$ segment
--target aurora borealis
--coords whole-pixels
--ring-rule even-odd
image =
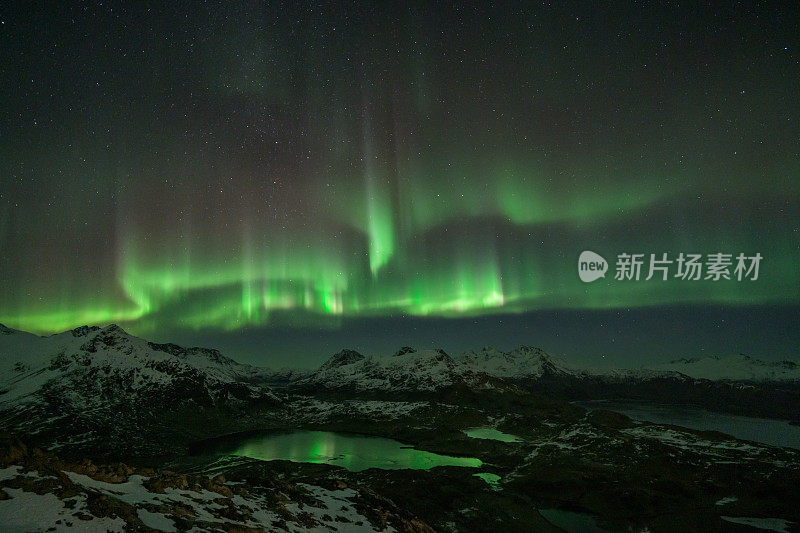
[[[0,5],[0,323],[41,334],[88,324],[120,323],[135,334],[163,337],[169,332],[287,328],[302,332],[347,328],[350,319],[466,319],[543,311],[620,310],[711,305],[726,308],[800,306],[800,57],[796,42],[797,13],[779,7],[646,5],[574,3],[558,7],[523,2],[513,8],[467,3],[445,6],[428,3],[244,3],[59,3],[34,6]],[[619,253],[759,253],[764,257],[758,281],[614,281],[613,275],[587,286],[576,277],[576,259],[584,249],[612,257]]]

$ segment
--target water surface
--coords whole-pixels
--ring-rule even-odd
[[[634,420],[651,422],[661,424],[671,424],[698,430],[712,430],[721,432],[737,438],[776,446],[800,448],[800,427],[791,425],[788,421],[758,418],[712,412],[698,407],[684,405],[658,404],[643,402],[597,400],[599,401],[575,402],[589,409],[605,409],[623,413]]]
[[[493,473],[483,472],[477,473],[472,475],[481,479],[489,485],[492,489],[496,490],[500,490],[500,482],[501,476]]]
[[[480,459],[468,457],[455,457],[419,450],[395,440],[385,438],[323,431],[303,431],[244,437],[220,448],[219,451],[232,455],[267,461],[276,460],[286,460],[295,462],[328,464],[343,467],[351,471],[362,471],[370,468],[389,469],[428,469],[439,466],[479,467],[483,464]]]
[[[521,442],[521,439],[515,435],[504,433],[494,428],[488,427],[477,427],[464,430],[462,431],[472,438],[495,440],[510,443],[514,443]]]

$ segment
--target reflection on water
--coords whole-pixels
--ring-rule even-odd
[[[635,420],[664,424],[671,424],[698,430],[712,430],[722,432],[737,438],[776,446],[800,448],[800,427],[792,425],[787,421],[757,418],[711,412],[697,407],[682,405],[669,405],[638,402],[600,400],[588,402],[576,402],[589,409],[605,409],[620,412]]]
[[[520,438],[514,435],[504,433],[496,429],[489,427],[476,427],[463,430],[465,434],[472,438],[496,440],[509,443],[521,442]]]
[[[296,431],[291,433],[275,434],[243,438],[224,449],[225,453],[261,460],[286,460],[295,462],[320,463],[340,466],[352,471],[361,471],[369,468],[392,469],[428,469],[438,466],[481,467],[482,461],[476,458],[462,457],[453,457],[415,449],[391,439],[320,431]]]
[[[473,474],[473,475],[483,480],[484,481],[495,490],[500,490],[500,483],[501,476],[492,473],[484,472]]]

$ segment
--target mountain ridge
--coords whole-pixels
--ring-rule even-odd
[[[451,356],[441,349],[418,350],[405,345],[389,356],[366,356],[355,350],[346,348],[329,357],[316,369],[302,369],[287,367],[276,369],[239,363],[213,348],[181,346],[170,342],[160,343],[145,341],[151,350],[189,361],[195,358],[224,366],[236,367],[252,376],[268,376],[273,375],[299,379],[323,370],[328,371],[366,360],[379,362],[411,354],[438,353],[456,364],[461,364],[475,372],[483,372],[494,377],[509,379],[533,379],[548,375],[594,376],[612,378],[647,378],[671,376],[677,378],[740,381],[800,381],[800,363],[788,360],[766,361],[745,354],[715,355],[677,358],[667,362],[632,368],[593,369],[577,367],[549,354],[543,349],[528,345],[521,345],[509,351],[503,351],[486,345],[479,350],[468,350],[459,355]],[[127,337],[139,339],[115,324],[102,327],[85,325],[47,336],[40,336],[0,324],[0,335],[31,341],[37,339],[87,338],[87,344],[81,348],[89,352],[98,348],[111,347],[118,338],[124,345]],[[0,370],[3,363],[0,359]]]

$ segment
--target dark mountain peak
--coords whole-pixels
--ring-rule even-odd
[[[550,360],[550,356],[546,352],[540,348],[526,345],[522,345],[511,352],[516,353],[524,356],[534,358],[538,358],[542,360]]]
[[[0,334],[6,335],[10,335],[18,332],[17,331],[17,330],[12,329],[2,324],[0,324]]]
[[[185,350],[186,354],[190,356],[203,356],[217,363],[229,365],[239,364],[237,362],[222,354],[219,350],[211,348],[196,347],[192,347]]]
[[[103,328],[99,328],[90,331],[97,331],[97,334],[81,346],[82,350],[93,353],[102,348],[119,348],[123,346],[130,346],[131,340],[131,336],[116,324],[112,324]]]
[[[517,349],[521,351],[528,352],[536,353],[540,353],[544,354],[545,353],[541,348],[533,346],[527,345],[520,345]]]
[[[119,325],[113,323],[102,329],[103,333],[112,334],[128,335],[126,331],[122,329]]]
[[[320,370],[327,370],[340,367],[341,366],[352,364],[365,359],[365,356],[354,350],[344,349],[334,355],[320,367]]]
[[[436,351],[436,358],[435,356],[436,361],[444,363],[448,365],[454,364],[453,358],[448,355],[445,351],[440,348],[436,348],[435,353]]]
[[[74,337],[82,337],[87,335],[92,332],[100,330],[99,326],[91,326],[85,325],[73,329],[71,332]]]
[[[404,355],[410,353],[414,353],[418,351],[415,348],[407,346],[405,346],[401,348],[393,355],[395,357]]]
[[[465,352],[464,357],[469,358],[474,358],[487,360],[497,358],[504,358],[508,356],[508,354],[491,346],[487,346],[482,347],[479,351],[471,350]]]
[[[153,350],[167,353],[182,359],[189,357],[203,357],[220,364],[236,364],[233,360],[221,354],[219,350],[209,348],[197,347],[185,348],[173,343],[159,343],[147,342],[148,346]]]
[[[432,360],[438,362],[443,362],[446,364],[450,364],[454,363],[453,359],[442,349],[437,348],[437,349],[422,352],[428,354],[433,354]]]
[[[762,361],[749,355],[739,353],[725,356],[715,355],[708,355],[692,357],[684,357],[668,361],[668,364],[676,365],[679,364],[686,364],[691,365],[701,363],[707,364],[710,362],[718,363],[722,365],[730,364],[734,361],[743,361],[755,364],[764,364],[764,361]]]
[[[148,342],[148,346],[153,350],[168,353],[168,354],[180,357],[185,357],[186,353],[187,353],[186,349],[178,345],[171,343],[165,343],[161,344],[152,342]]]

